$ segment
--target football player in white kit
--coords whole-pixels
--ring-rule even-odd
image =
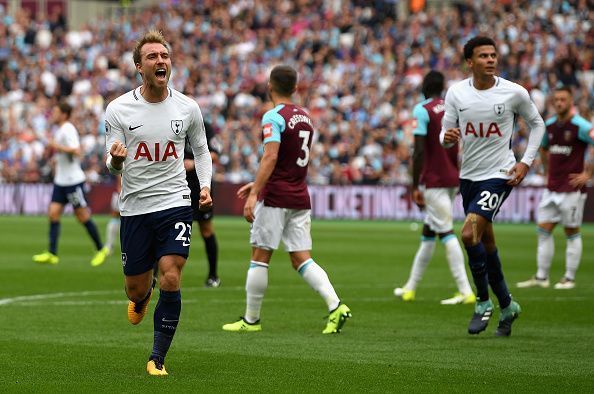
[[[512,299],[505,281],[495,241],[492,221],[513,188],[521,183],[534,159],[544,133],[544,122],[526,90],[519,85],[496,76],[497,56],[496,43],[491,38],[478,36],[468,41],[464,47],[464,56],[473,76],[457,83],[448,90],[445,100],[445,111],[439,140],[447,148],[462,140],[463,154],[460,175],[460,187],[466,219],[462,229],[462,239],[466,249],[471,271],[477,291],[477,303],[467,331],[471,334],[478,334],[485,330],[493,312],[493,304],[489,297],[489,285],[499,302],[501,312],[496,336],[510,336],[512,323],[521,313],[520,305]],[[515,120],[518,115],[524,119],[530,128],[528,145],[520,162],[517,163],[511,147]]]
[[[48,210],[48,215],[50,223],[49,240],[49,250],[33,256],[33,261],[43,264],[55,264],[59,263],[58,251],[58,241],[60,233],[60,219],[66,204],[70,203],[73,207],[76,218],[86,229],[94,243],[97,251],[91,261],[91,266],[100,266],[105,260],[109,250],[103,246],[96,224],[92,219],[86,200],[84,190],[85,174],[81,167],[80,156],[80,142],[78,132],[73,124],[69,121],[72,111],[72,106],[63,100],[53,108],[52,117],[52,122],[58,126],[54,136],[48,146],[55,151],[55,167],[54,186],[51,201]]]
[[[122,188],[120,196],[121,229],[120,234],[123,266],[128,303],[128,320],[133,324],[139,324],[146,313],[156,280],[152,278],[154,268],[158,273],[160,295],[154,314],[154,344],[147,365],[149,375],[167,375],[164,360],[177,328],[181,309],[180,277],[182,269],[188,257],[192,224],[191,200],[184,167],[184,145],[187,137],[194,153],[195,167],[201,185],[199,205],[206,210],[212,205],[210,191],[212,163],[207,144],[201,111],[195,101],[167,86],[172,66],[168,44],[160,32],[151,30],[137,42],[133,52],[134,63],[143,81],[142,85],[112,101],[106,109],[106,136],[107,166],[112,174],[122,174]]]

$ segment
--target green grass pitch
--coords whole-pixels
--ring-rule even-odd
[[[153,299],[146,320],[136,327],[126,321],[126,300],[119,256],[112,256],[102,267],[91,268],[92,243],[73,217],[64,217],[59,248],[61,262],[56,266],[37,266],[31,260],[31,256],[47,247],[47,219],[42,217],[5,217],[0,217],[1,256],[0,261],[0,392],[405,392],[592,392],[594,385],[594,225],[583,226],[584,251],[576,288],[567,292],[550,289],[515,289],[515,283],[531,276],[535,269],[536,233],[533,225],[496,224],[495,230],[507,280],[515,299],[521,303],[524,312],[514,325],[511,338],[494,338],[498,310],[486,332],[471,338],[465,331],[473,306],[440,306],[439,299],[451,296],[455,290],[440,244],[412,303],[404,303],[393,296],[393,288],[406,280],[419,238],[419,231],[411,231],[411,223],[393,222],[313,221],[314,258],[328,273],[339,295],[352,308],[353,316],[339,335],[323,336],[325,304],[291,268],[287,254],[280,250],[272,259],[268,291],[262,308],[262,333],[242,334],[222,332],[221,327],[244,313],[244,282],[249,259],[248,224],[240,218],[215,217],[215,225],[219,242],[221,289],[204,289],[206,264],[202,241],[195,226],[190,258],[185,268],[182,287],[183,307],[179,328],[166,362],[168,378],[149,377],[144,370],[152,343],[152,310],[157,302]],[[553,283],[563,275],[565,242],[561,229],[556,230],[556,252],[551,277]],[[108,216],[95,218],[103,235]]]

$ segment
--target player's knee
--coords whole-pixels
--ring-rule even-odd
[[[556,225],[556,223],[552,223],[545,222],[541,223],[538,223],[537,228],[538,232],[541,233],[545,234],[548,233],[548,234],[552,233]]]
[[[473,246],[476,243],[474,233],[471,228],[466,228],[466,225],[462,230],[461,235],[461,239],[464,245],[467,247]]]
[[[60,219],[60,214],[56,212],[49,212],[48,217],[50,222],[58,222]]]
[[[201,228],[200,230],[202,238],[210,238],[214,233],[211,228]]]
[[[90,219],[90,215],[89,211],[83,208],[80,208],[75,210],[75,215],[77,219],[79,222],[84,224],[85,223]]]
[[[425,237],[430,238],[435,238],[436,234],[435,231],[431,230],[431,229],[428,224],[424,224],[422,231],[422,235]]]
[[[308,252],[289,252],[291,263],[294,269],[298,270],[304,262],[311,259],[311,254]]]
[[[57,209],[52,209],[51,207],[48,211],[48,218],[50,222],[56,222],[60,220],[61,214],[61,210]]]
[[[580,228],[578,227],[565,227],[564,230],[566,236],[569,237],[573,236],[579,233],[580,232]]]
[[[133,302],[139,302],[143,300],[146,296],[149,290],[150,286],[146,286],[142,284],[138,283],[128,283],[126,286],[126,293],[129,299]]]
[[[451,230],[446,232],[440,233],[438,234],[440,239],[442,240],[449,236],[454,234],[453,230]]]
[[[161,272],[159,278],[159,288],[168,291],[173,291],[179,289],[180,281],[180,273],[176,270],[169,270],[166,272]]]

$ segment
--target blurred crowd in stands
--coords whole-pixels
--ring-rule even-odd
[[[0,182],[52,182],[51,152],[45,147],[54,130],[48,119],[52,105],[65,96],[74,106],[73,122],[79,131],[84,152],[84,168],[91,183],[108,179],[104,163],[104,109],[110,100],[140,84],[130,53],[137,39],[151,26],[162,30],[172,47],[173,72],[170,85],[197,100],[205,118],[213,125],[222,149],[215,180],[239,183],[253,179],[259,158],[261,114],[271,107],[266,98],[266,78],[272,66],[283,62],[297,67],[300,77],[297,100],[309,109],[318,131],[312,150],[309,181],[313,184],[390,184],[410,182],[413,106],[422,99],[419,86],[425,73],[434,68],[443,72],[450,84],[468,76],[461,53],[463,44],[471,37],[482,33],[497,39],[501,76],[526,86],[544,118],[551,116],[550,90],[560,83],[573,86],[577,112],[594,121],[594,8],[590,0],[458,1],[447,7],[426,10],[403,18],[397,12],[397,0],[353,1],[337,0],[257,0],[203,1],[168,0],[158,6],[138,11],[135,15],[95,19],[76,31],[69,30],[66,17],[54,14],[44,20],[34,20],[22,10],[13,18],[3,10],[0,14]],[[519,123],[513,149],[522,153],[526,142],[527,129]],[[537,162],[527,183],[542,184],[542,169]]]

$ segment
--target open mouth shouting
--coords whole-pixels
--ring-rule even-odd
[[[155,72],[156,79],[159,81],[161,81],[165,82],[167,77],[167,70],[164,68],[157,68],[157,69]]]

